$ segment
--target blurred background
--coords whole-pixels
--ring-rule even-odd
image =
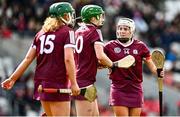
[[[134,19],[136,26],[136,32],[135,37],[144,42],[149,46],[151,50],[158,48],[164,51],[166,56],[165,67],[164,89],[163,92],[164,115],[169,116],[180,116],[180,6],[180,0],[0,0],[0,80],[1,82],[7,78],[14,70],[22,60],[30,46],[36,33],[41,27],[48,13],[48,8],[52,3],[62,1],[68,1],[75,7],[77,18],[80,14],[80,9],[87,4],[96,4],[102,6],[106,14],[106,22],[102,29],[103,36],[105,41],[116,39],[115,32],[115,24],[118,18],[123,16]],[[6,91],[0,88],[0,116],[37,116],[41,114],[42,110],[39,102],[32,99],[33,91],[33,81],[35,62],[34,62],[10,91]],[[158,98],[158,89],[156,77],[151,75],[151,74],[145,65],[143,74],[144,78],[143,84],[144,98],[144,102],[142,116],[153,116],[158,115],[159,111]],[[108,104],[110,80],[109,80],[107,75],[108,71],[107,68],[102,70],[98,70],[96,86],[98,90],[98,97],[100,113],[101,116],[111,116],[113,115],[111,107]],[[72,110],[71,115],[75,115],[74,103],[72,101]]]

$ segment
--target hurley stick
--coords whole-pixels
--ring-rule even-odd
[[[164,54],[159,50],[155,50],[154,52],[153,50],[152,56],[152,60],[157,68],[158,83],[159,93],[159,102],[160,112],[160,116],[163,116],[163,109],[162,111],[163,107],[163,77],[160,76],[160,72],[163,70],[165,58]]]

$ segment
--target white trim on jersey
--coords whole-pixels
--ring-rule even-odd
[[[75,36],[74,31],[69,31],[70,39],[70,43],[75,44]]]
[[[127,47],[131,45],[134,41],[134,40],[133,38],[131,42],[126,44],[122,43],[117,39],[117,42],[123,46],[123,47]]]
[[[64,48],[69,48],[67,47],[74,48],[75,48],[75,45],[71,44],[65,44]]]
[[[97,41],[93,44],[98,44],[104,46],[104,43],[102,42]]]
[[[96,30],[98,33],[101,41],[103,41],[102,33],[100,29],[96,29]]]
[[[36,45],[33,45],[32,43],[31,47],[35,49],[36,49]]]

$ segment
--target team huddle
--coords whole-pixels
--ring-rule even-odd
[[[45,20],[41,30],[36,35],[29,50],[21,63],[10,77],[1,83],[2,88],[10,90],[15,83],[25,71],[35,58],[37,63],[36,66],[34,78],[34,99],[39,100],[47,116],[70,116],[70,101],[75,99],[75,105],[77,116],[98,116],[99,114],[98,105],[95,86],[97,70],[100,66],[105,66],[109,68],[109,78],[112,82],[110,88],[109,104],[112,108],[115,116],[140,116],[143,102],[143,98],[142,83],[143,79],[142,74],[142,63],[145,63],[153,74],[157,74],[156,72],[157,68],[152,61],[150,52],[147,46],[141,41],[134,38],[135,28],[135,24],[133,20],[125,17],[120,18],[116,26],[116,33],[117,39],[110,41],[105,44],[103,41],[103,36],[100,29],[103,25],[105,20],[105,14],[102,8],[97,5],[85,5],[81,10],[81,17],[82,21],[76,31],[72,28],[75,24],[76,17],[75,16],[75,11],[71,4],[67,2],[60,2],[52,4],[49,8],[49,15]],[[59,89],[70,89],[68,90],[57,90]],[[162,70],[161,75],[162,77],[164,75]],[[90,102],[88,97],[90,97]]]

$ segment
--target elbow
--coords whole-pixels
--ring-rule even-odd
[[[71,63],[73,59],[68,57],[69,58],[65,58],[64,62],[67,63]]]
[[[72,60],[69,59],[65,59],[65,63],[68,63]]]
[[[104,56],[102,54],[100,54],[96,56],[98,57],[96,58],[100,61],[103,61],[104,60]]]
[[[102,55],[97,56],[97,58],[100,62],[104,62],[105,61],[105,57],[101,54]]]
[[[69,58],[65,58],[64,61],[65,63],[70,62],[70,59]]]

